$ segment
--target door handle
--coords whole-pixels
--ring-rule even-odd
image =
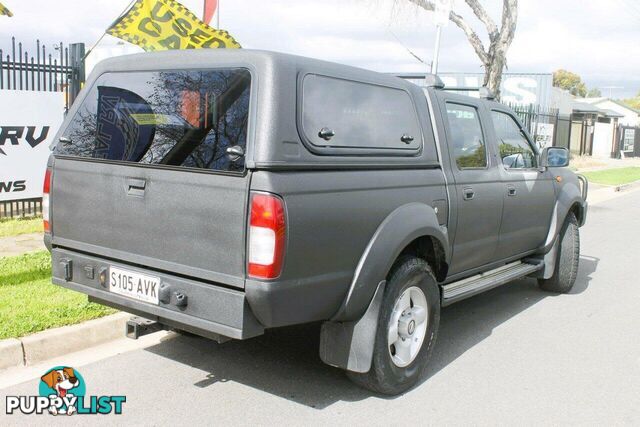
[[[507,187],[507,192],[508,196],[516,196],[517,192],[515,186],[510,185],[508,186]]]
[[[130,178],[126,180],[127,194],[131,196],[144,197],[146,186],[146,180],[142,179]]]
[[[466,200],[471,200],[475,197],[475,193],[473,189],[469,187],[463,189],[463,199]]]

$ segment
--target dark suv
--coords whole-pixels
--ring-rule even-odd
[[[266,328],[322,321],[320,357],[328,364],[345,369],[358,384],[383,393],[396,394],[415,384],[427,362],[436,338],[441,307],[524,276],[536,277],[544,290],[566,293],[575,281],[579,257],[579,228],[586,219],[586,183],[566,168],[569,152],[556,146],[539,151],[512,111],[500,103],[449,93],[435,76],[426,76],[425,88],[392,76],[336,64],[282,54],[245,50],[195,50],[146,54],[109,59],[97,67],[62,125],[48,167],[45,185],[46,243],[53,253],[53,283],[88,294],[90,299],[148,318],[166,326],[213,338],[247,339],[262,334]]]

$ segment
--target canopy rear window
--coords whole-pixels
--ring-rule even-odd
[[[240,172],[244,170],[244,156],[232,162],[233,156],[227,156],[226,149],[237,145],[244,150],[246,146],[251,74],[246,69],[219,69],[215,70],[153,72],[105,73],[98,78],[63,134],[63,138],[55,148],[54,153],[60,155],[146,164],[176,166],[222,171]]]
[[[408,151],[412,154],[422,146],[422,134],[417,115],[411,96],[405,90],[366,83],[310,74],[303,78],[302,93],[302,126],[304,135],[312,147],[324,151],[338,149],[343,155],[345,150],[360,154],[383,151],[389,155],[395,151],[404,154]]]

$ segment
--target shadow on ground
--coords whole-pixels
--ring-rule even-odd
[[[318,355],[320,324],[312,324],[267,331],[265,335],[246,341],[232,341],[220,345],[206,339],[193,336],[181,336],[146,349],[153,353],[207,372],[194,386],[200,388],[216,387],[227,381],[237,382],[251,387],[312,408],[323,409],[338,401],[357,401],[372,397],[371,393],[352,384],[341,370],[324,365]],[[535,279],[523,279],[498,288],[443,309],[438,340],[430,363],[421,382],[426,381],[471,348],[492,334],[493,329],[544,299],[555,295],[539,290]],[[598,264],[598,259],[582,256],[577,281],[571,293],[578,294],[585,291]]]

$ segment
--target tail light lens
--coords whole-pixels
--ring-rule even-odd
[[[270,279],[278,277],[281,271],[284,256],[286,236],[286,220],[283,200],[276,196],[262,193],[253,193],[251,199],[251,206],[249,236],[249,249],[248,274],[253,277],[265,279]]]
[[[42,210],[44,227],[44,231],[48,233],[51,232],[50,215],[50,198],[51,176],[51,169],[47,168],[45,175],[43,189]]]

